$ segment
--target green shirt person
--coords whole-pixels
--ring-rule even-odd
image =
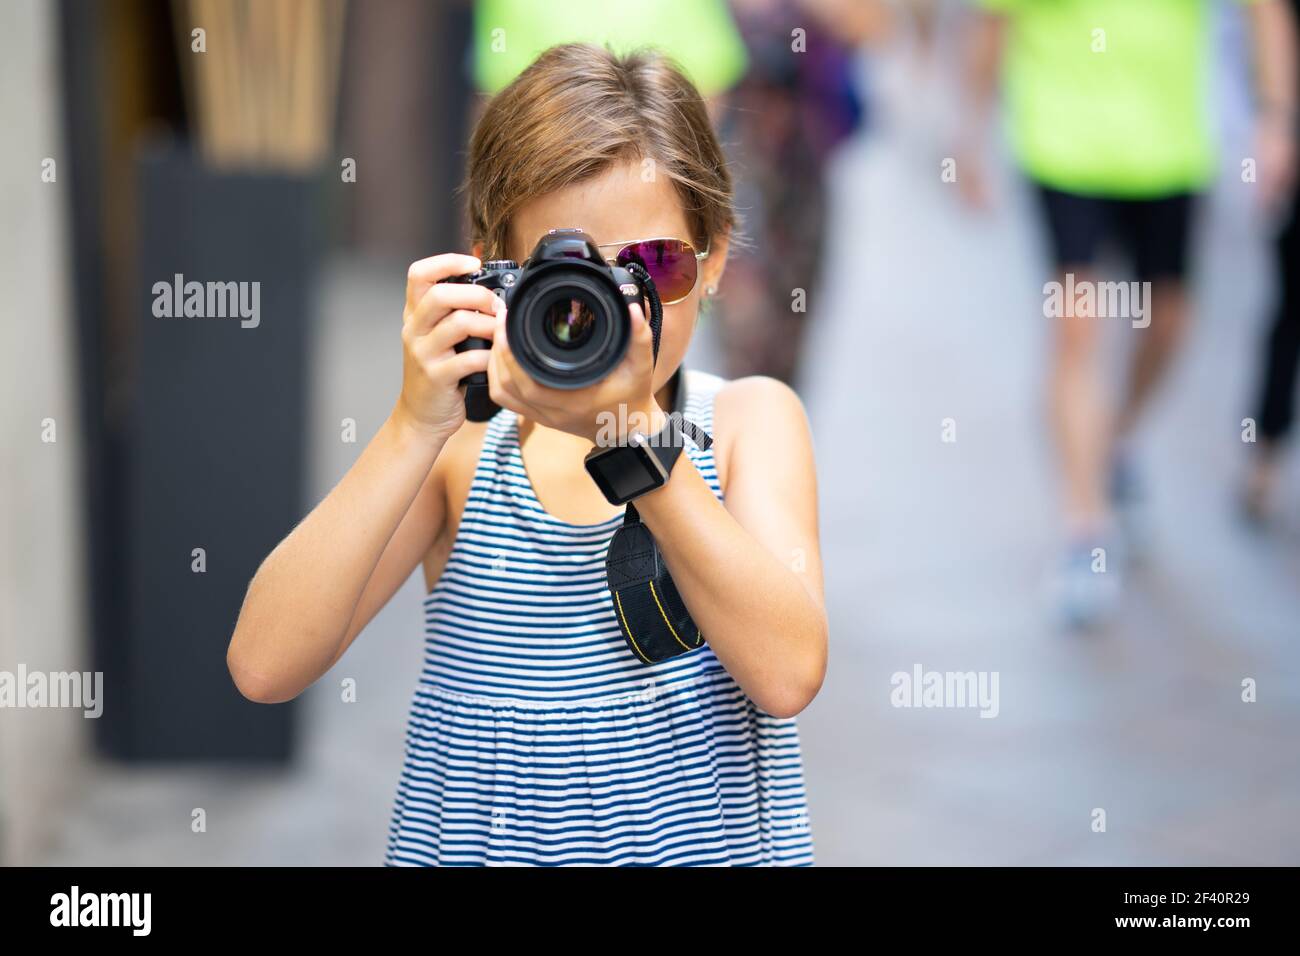
[[[1063,548],[1053,584],[1060,620],[1069,629],[1091,629],[1114,613],[1131,558],[1145,549],[1140,445],[1132,439],[1141,414],[1177,355],[1190,315],[1187,275],[1194,208],[1217,173],[1210,115],[1211,11],[1208,0],[977,0],[965,87],[976,100],[962,115],[969,128],[955,172],[960,191],[978,204],[988,200],[980,159],[994,91],[1002,80],[1012,150],[1039,203],[1053,272],[1044,289],[1044,316],[1052,319],[1047,402],[1061,474]],[[1259,137],[1243,169],[1266,206],[1285,196],[1295,165],[1295,46],[1291,10],[1280,0],[1238,0],[1249,13],[1259,104]],[[1102,369],[1101,330],[1119,321],[1143,331],[1133,341],[1132,359],[1119,390]],[[1112,275],[1104,247],[1121,246],[1131,260],[1126,271]],[[1126,298],[1099,299],[1101,289],[1128,289]],[[1105,574],[1096,573],[1095,555],[1112,555]]]
[[[1212,9],[1206,0],[973,0],[985,14],[974,50],[976,92],[989,92],[999,58],[1013,151],[1022,169],[1037,182],[1073,194],[1138,199],[1201,191],[1215,178],[1216,159],[1208,107],[1211,77]],[[1255,60],[1262,68],[1271,60],[1261,14],[1279,0],[1235,0],[1253,9]],[[1290,97],[1275,90],[1286,81],[1261,69],[1261,106],[1266,115]],[[1259,182],[1269,192],[1275,191],[1279,163],[1274,161],[1276,142],[1261,144]]]
[[[591,42],[624,53],[643,46],[654,46],[677,62],[705,98],[725,91],[741,78],[748,63],[745,48],[724,0],[657,0],[653,3],[613,5],[607,0],[564,0],[560,3],[537,0],[478,0],[474,9],[474,81],[479,90],[490,94],[499,91],[528,66],[543,50],[564,42]]]

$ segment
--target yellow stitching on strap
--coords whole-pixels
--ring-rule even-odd
[[[626,621],[621,604],[621,600],[617,591],[614,594],[619,615],[623,628],[636,653],[647,663],[651,663],[650,659],[641,651],[634,638]]]
[[[668,618],[659,600],[652,581],[649,584],[651,592],[664,620],[673,636],[682,647],[688,650],[692,649],[691,646],[687,645],[681,640]]]

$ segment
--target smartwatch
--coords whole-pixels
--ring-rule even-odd
[[[623,445],[593,448],[584,459],[585,468],[610,504],[625,504],[664,485],[684,447],[685,440],[675,412],[668,415],[663,429],[655,435],[649,436],[635,432],[630,434]]]

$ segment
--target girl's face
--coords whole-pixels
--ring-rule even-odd
[[[678,238],[692,241],[681,201],[670,180],[664,176],[643,177],[640,160],[614,166],[598,176],[531,201],[520,208],[512,222],[509,257],[522,262],[547,230],[558,228],[581,228],[599,245],[651,238]],[[681,364],[690,341],[706,286],[718,286],[727,254],[727,240],[715,238],[708,256],[699,263],[699,276],[690,294],[678,303],[664,306],[660,349],[652,387],[657,392]],[[617,249],[605,246],[601,254],[613,258]]]

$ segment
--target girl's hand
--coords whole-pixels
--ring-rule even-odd
[[[491,352],[485,348],[456,353],[453,346],[469,337],[492,338],[496,324],[495,311],[499,300],[490,289],[475,285],[440,282],[448,278],[476,271],[482,263],[472,255],[444,254],[414,262],[409,268],[402,333],[403,351],[403,385],[393,417],[440,441],[450,437],[465,420],[464,391],[458,384],[465,375],[487,370]]]
[[[539,384],[519,366],[508,348],[505,329],[506,310],[503,306],[497,320],[488,372],[490,397],[498,404],[544,426],[563,431],[602,445],[616,444],[629,431],[655,432],[663,427],[664,417],[653,396],[653,351],[650,327],[640,306],[632,303],[629,308],[632,330],[628,350],[620,364],[603,380],[585,388],[574,390],[555,389]]]

